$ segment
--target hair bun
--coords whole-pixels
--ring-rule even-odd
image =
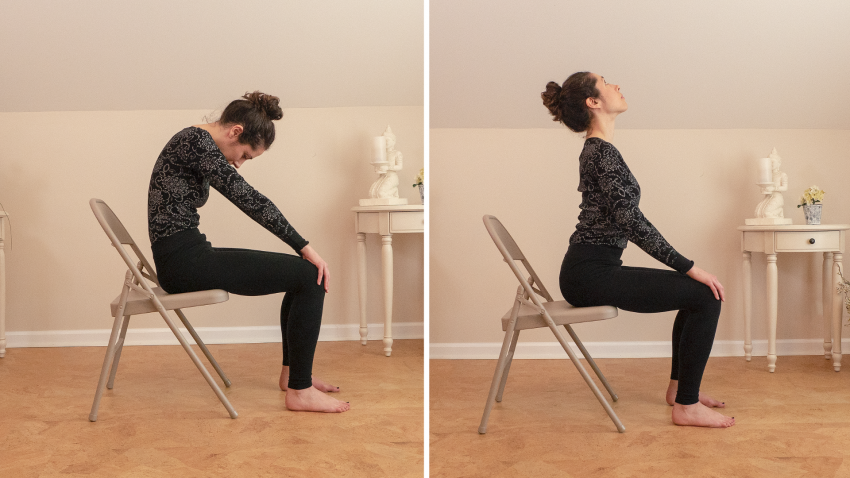
[[[569,76],[564,82],[562,86],[550,81],[546,86],[546,90],[541,95],[543,102],[553,117],[553,121],[559,121],[575,132],[585,132],[590,128],[593,118],[587,103],[587,98],[598,98],[600,93],[596,86],[597,78],[588,72],[576,72]]]
[[[553,121],[561,121],[561,104],[560,97],[562,88],[557,82],[551,81],[547,83],[545,91],[540,94],[544,105],[548,108],[553,117]]]
[[[283,112],[279,105],[279,98],[275,96],[265,94],[258,91],[251,93],[247,93],[241,97],[247,100],[272,120],[278,120],[282,118]]]

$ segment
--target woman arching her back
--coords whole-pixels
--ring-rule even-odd
[[[573,131],[586,133],[585,143],[579,158],[579,190],[582,194],[579,221],[562,264],[559,281],[562,294],[569,303],[577,307],[611,305],[627,311],[649,313],[678,310],[672,332],[672,369],[665,401],[673,406],[672,421],[678,425],[725,428],[734,425],[734,419],[712,409],[726,405],[700,392],[701,379],[711,351],[724,294],[723,287],[715,276],[698,267],[675,250],[639,210],[640,187],[617,149],[612,143],[616,117],[629,108],[619,86],[608,82],[600,75],[588,72],[573,73],[562,85],[550,81],[541,96],[552,116]],[[622,266],[621,255],[629,240],[672,270]]]
[[[271,146],[275,136],[274,121],[284,116],[277,97],[255,92],[233,101],[226,107],[218,121],[187,127],[172,137],[157,158],[150,180],[148,204],[149,235],[160,284],[169,294],[211,289],[223,289],[234,294],[252,296],[284,292],[280,313],[283,355],[279,387],[286,392],[285,403],[289,410],[325,412],[345,412],[350,406],[325,394],[340,390],[312,376],[312,364],[321,324],[324,296],[328,290],[329,266],[288,221],[270,200],[247,183],[237,170],[246,161],[258,157]],[[238,249],[213,247],[199,231],[200,217],[197,210],[207,202],[210,185],[247,215],[292,248],[298,255]]]

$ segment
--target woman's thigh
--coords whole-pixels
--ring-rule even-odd
[[[313,264],[298,256],[272,252],[227,248],[210,248],[182,263],[176,276],[180,278],[170,285],[170,289],[180,289],[179,293],[194,290],[223,289],[232,293],[249,296],[298,291],[306,285],[317,280],[318,270]]]
[[[675,271],[624,266],[612,268],[606,278],[592,283],[584,283],[581,287],[582,306],[601,305],[612,305],[624,310],[642,313],[649,313],[696,308],[701,306],[711,294],[711,290],[703,284]]]

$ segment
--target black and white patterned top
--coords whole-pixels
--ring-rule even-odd
[[[205,204],[209,196],[210,185],[250,217],[282,240],[297,252],[308,244],[293,228],[272,201],[250,186],[234,167],[229,164],[207,131],[196,127],[187,127],[171,138],[158,157],[153,170],[149,187],[148,210],[149,234],[152,243],[181,231],[198,227],[200,219],[197,209]]]
[[[639,208],[641,193],[639,184],[627,166],[618,150],[611,144],[599,138],[592,137],[586,139],[579,161],[580,181],[578,190],[582,193],[581,210],[576,230],[570,238],[570,244],[587,244],[613,246],[625,249],[630,240],[655,259],[681,273],[686,273],[694,263],[679,254],[644,216]]]

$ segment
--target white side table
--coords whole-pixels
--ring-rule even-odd
[[[4,235],[5,220],[10,216],[4,211],[0,210],[0,358],[4,357],[6,352],[5,319],[5,256],[4,247],[5,233]]]
[[[823,299],[824,355],[826,359],[832,358],[835,372],[839,371],[841,365],[842,299],[836,288],[840,279],[838,272],[842,262],[845,243],[845,233],[850,227],[847,223],[834,225],[785,225],[763,226],[741,226],[737,229],[742,232],[743,273],[745,332],[745,359],[750,362],[752,354],[751,320],[752,314],[751,252],[760,252],[766,254],[767,263],[766,280],[766,291],[768,310],[768,372],[775,372],[776,357],[776,341],[778,282],[777,255],[780,252],[823,252]]]
[[[424,205],[402,205],[398,206],[360,206],[352,208],[355,213],[355,229],[357,237],[358,277],[360,304],[360,329],[361,343],[366,346],[368,333],[366,312],[367,294],[366,265],[366,247],[365,238],[367,233],[373,233],[380,234],[382,239],[382,266],[384,313],[384,337],[383,341],[385,355],[390,357],[392,349],[393,262],[392,233],[424,233]]]

